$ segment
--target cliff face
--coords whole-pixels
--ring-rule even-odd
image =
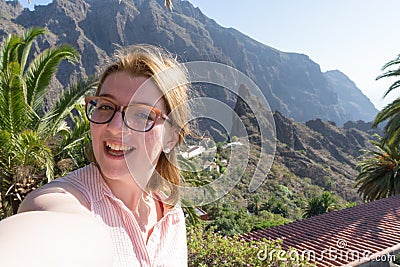
[[[353,121],[358,120],[362,120],[368,122],[372,121],[371,118],[371,114],[375,115],[377,112],[375,108],[371,102],[356,86],[354,82],[350,80],[347,76],[338,70],[330,71],[323,73],[328,82],[329,87],[337,96],[338,101],[338,105],[346,112],[347,112],[346,117]],[[354,115],[357,114],[357,117]]]
[[[310,178],[313,183],[327,190],[336,192],[336,193],[349,201],[357,201],[359,198],[354,187],[354,181],[358,173],[355,168],[362,153],[362,149],[372,149],[372,145],[368,140],[372,139],[371,135],[358,129],[350,127],[345,129],[337,127],[335,123],[331,122],[325,122],[319,119],[311,120],[303,124],[284,117],[284,116],[277,111],[274,116],[277,132],[277,137],[278,141],[274,164],[277,166],[285,166],[292,174],[303,179]]]
[[[265,182],[270,185],[274,183],[287,185],[293,191],[302,191],[309,183],[337,194],[348,201],[360,202],[356,187],[354,189],[355,179],[358,174],[356,167],[365,149],[372,150],[373,146],[369,140],[373,139],[372,134],[378,130],[370,130],[370,123],[365,123],[361,121],[346,123],[344,128],[337,126],[335,122],[322,120],[318,118],[301,123],[285,116],[279,111],[272,113],[276,131],[275,138],[271,138],[269,132],[264,140],[260,140],[260,131],[258,118],[260,118],[259,109],[255,108],[260,106],[261,101],[257,98],[248,97],[248,89],[242,85],[239,90],[239,95],[248,100],[245,104],[241,97],[237,101],[234,109],[236,114],[240,117],[240,121],[245,125],[246,133],[240,132],[237,123],[233,122],[233,135],[246,136],[251,144],[252,151],[258,151],[261,146],[260,142],[267,143],[274,139],[276,148],[272,170],[268,175],[270,182]],[[249,173],[256,168],[254,164],[257,153],[250,153]],[[262,128],[272,128],[268,126]]]
[[[232,28],[223,28],[196,8],[186,1],[174,1],[174,11],[166,11],[163,0],[55,0],[47,6],[36,6],[34,11],[25,10],[17,3],[0,0],[1,12],[0,36],[4,37],[7,33],[20,32],[25,28],[36,26],[46,27],[49,33],[38,42],[36,49],[42,49],[58,43],[70,43],[77,47],[82,55],[80,64],[73,66],[63,63],[58,79],[64,86],[70,81],[71,75],[90,75],[96,73],[96,67],[103,64],[118,46],[126,46],[137,43],[149,43],[163,46],[180,56],[182,61],[206,60],[220,62],[233,66],[254,80],[268,100],[272,110],[278,110],[284,115],[301,122],[316,118],[333,121],[340,125],[349,120],[360,120],[371,121],[377,112],[371,103],[349,79],[345,79],[336,73],[322,73],[318,64],[312,61],[305,54],[285,53],[255,41]],[[211,89],[208,94],[213,94]]]

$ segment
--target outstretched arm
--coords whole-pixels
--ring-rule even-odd
[[[0,257],[2,266],[33,266],[50,267],[57,266],[108,267],[113,265],[113,248],[112,241],[105,226],[95,219],[87,207],[88,203],[86,203],[80,192],[70,185],[62,182],[52,182],[30,193],[20,206],[18,214],[0,221]]]
[[[0,224],[0,257],[2,266],[15,266],[20,267],[24,266],[51,267],[55,266],[64,267],[70,266],[93,267],[108,267],[113,265],[113,251],[112,242],[106,229],[92,217],[69,213],[45,211],[31,211],[15,215],[1,221]]]

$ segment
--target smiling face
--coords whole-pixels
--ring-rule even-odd
[[[144,189],[154,169],[160,155],[163,149],[163,143],[171,148],[171,134],[165,134],[171,132],[171,126],[162,119],[158,119],[153,128],[147,132],[138,132],[130,129],[125,125],[122,117],[122,113],[118,111],[110,122],[105,124],[99,124],[91,123],[91,130],[93,150],[96,160],[106,180],[118,180],[126,182],[131,182],[132,178]],[[100,91],[99,96],[107,97],[120,106],[126,106],[133,103],[139,103],[154,107],[166,114],[166,105],[161,92],[154,83],[144,76],[133,76],[126,71],[111,73],[103,83]]]

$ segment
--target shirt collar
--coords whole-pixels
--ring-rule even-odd
[[[98,167],[95,163],[91,163],[90,165],[92,169],[94,179],[93,184],[94,192],[93,197],[94,195],[95,201],[100,201],[106,196],[107,196],[114,201],[117,201],[118,199],[112,192],[108,185],[107,184],[104,180]],[[180,211],[180,205],[178,204],[171,208],[165,207],[167,206],[163,204],[162,200],[166,198],[167,197],[164,192],[158,192],[154,193],[153,191],[153,195],[154,195],[156,200],[162,202],[160,203],[164,205],[164,212],[163,216],[167,215],[168,214],[174,214]]]

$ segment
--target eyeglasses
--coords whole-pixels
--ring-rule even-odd
[[[120,110],[124,122],[127,127],[135,131],[142,132],[148,132],[153,128],[158,119],[162,118],[172,124],[168,118],[168,116],[158,109],[144,104],[133,104],[126,106],[119,106],[112,100],[106,97],[96,96],[85,97],[86,109],[86,116],[90,122],[98,124],[105,124],[110,122],[113,118],[116,112]]]

